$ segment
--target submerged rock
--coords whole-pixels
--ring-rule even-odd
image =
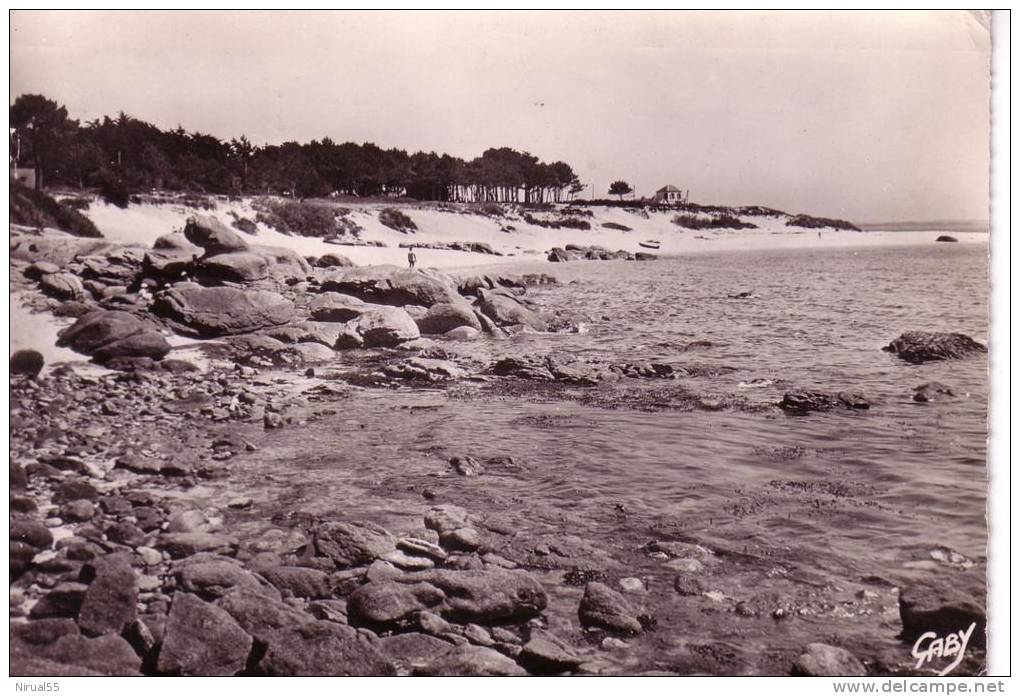
[[[868,410],[870,406],[869,402],[860,395],[847,392],[832,393],[805,391],[787,392],[779,403],[780,408],[787,411],[798,413],[806,413],[814,411],[826,411],[838,409]]]
[[[909,331],[902,334],[881,350],[892,352],[905,361],[916,364],[936,360],[958,359],[977,353],[987,353],[987,347],[979,343],[967,335],[960,333]]]
[[[548,321],[521,300],[508,291],[497,289],[490,290],[478,289],[477,308],[499,326],[521,325],[537,331],[548,331]]]
[[[939,382],[932,382],[914,387],[913,401],[923,403],[940,400],[944,397],[954,397],[955,394],[951,388]]]

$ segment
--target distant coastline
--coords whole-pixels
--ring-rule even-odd
[[[991,227],[989,221],[973,220],[935,220],[931,221],[908,221],[886,222],[856,223],[863,231],[945,231],[966,232],[987,233]]]

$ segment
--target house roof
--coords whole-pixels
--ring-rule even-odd
[[[669,192],[680,192],[680,189],[672,185],[667,185],[657,190],[656,193]]]

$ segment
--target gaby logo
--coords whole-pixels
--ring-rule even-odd
[[[940,677],[947,675],[959,665],[963,658],[970,639],[977,624],[972,622],[968,629],[952,633],[943,638],[933,631],[926,632],[919,637],[912,648],[912,656],[917,659],[916,668],[920,669],[924,665],[937,658],[955,658],[951,663],[938,673]]]

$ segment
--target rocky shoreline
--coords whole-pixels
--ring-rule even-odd
[[[197,219],[148,250],[12,228],[11,289],[27,292],[36,307],[67,319],[59,341],[104,367],[44,366],[40,355],[13,355],[11,384],[11,674],[21,675],[362,675],[731,674],[865,675],[917,673],[906,645],[892,658],[889,639],[840,638],[822,629],[799,650],[756,650],[764,636],[802,618],[856,617],[862,637],[880,630],[909,642],[924,625],[955,631],[976,623],[972,646],[984,645],[984,602],[944,587],[900,586],[868,578],[836,588],[775,571],[781,559],[754,550],[696,539],[667,527],[635,530],[608,523],[606,538],[580,539],[565,526],[543,534],[487,508],[480,492],[413,491],[422,515],[399,529],[345,513],[342,500],[329,516],[271,509],[245,494],[252,470],[276,438],[332,417],[362,388],[441,388],[467,399],[536,392],[613,408],[693,410],[867,411],[868,396],[791,388],[779,403],[700,393],[692,382],[725,366],[587,361],[556,355],[484,355],[470,346],[533,332],[577,331],[580,320],[537,303],[533,289],[556,283],[550,276],[455,275],[305,259],[287,250],[256,247],[213,219]],[[959,358],[986,349],[964,335],[907,332],[888,347],[907,363]],[[450,475],[469,482],[523,465],[510,459],[468,452],[447,457]],[[687,627],[707,620],[725,625],[729,640],[688,641]],[[182,336],[199,341],[203,361],[175,358],[173,341]],[[953,396],[944,384],[918,386],[919,401]],[[957,673],[980,672],[984,653],[974,649]],[[937,562],[957,566],[966,561],[948,555]]]

